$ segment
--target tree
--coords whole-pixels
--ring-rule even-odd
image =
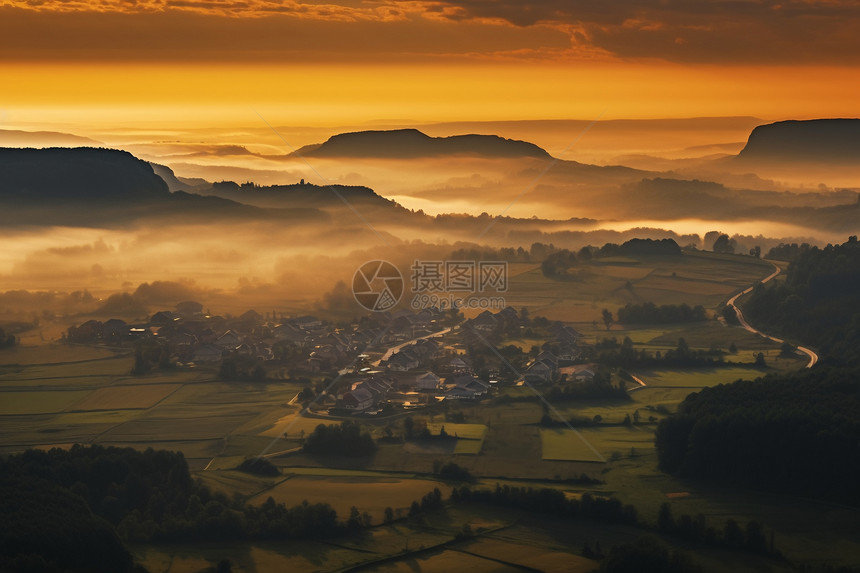
[[[675,527],[675,522],[672,513],[670,504],[668,502],[664,502],[659,508],[658,519],[658,527],[662,532],[670,533],[674,531]]]
[[[614,321],[613,317],[612,312],[605,308],[602,311],[602,319],[606,327],[607,331],[609,331],[611,326]]]
[[[713,252],[717,253],[730,254],[734,254],[735,250],[735,241],[729,238],[729,236],[725,234],[721,234],[714,242],[712,248]]]
[[[761,256],[761,248],[760,246],[756,246],[752,248],[751,248],[749,252],[751,256],[755,257],[756,258],[760,258]]]

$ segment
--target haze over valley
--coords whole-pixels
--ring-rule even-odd
[[[657,2],[405,0],[182,0],[0,1],[0,534],[1,573],[559,572],[568,573],[860,573],[860,117],[860,5],[854,0]]]

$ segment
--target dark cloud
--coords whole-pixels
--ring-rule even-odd
[[[96,4],[81,0],[33,0],[0,7],[0,51],[7,60],[48,59],[231,61],[302,59],[309,61],[398,61],[442,57],[541,59],[557,61],[599,57],[630,59],[644,58],[689,63],[796,64],[860,64],[860,3],[856,0],[612,0],[427,0],[363,2],[359,0],[332,0],[323,4],[297,0],[139,0],[133,4],[122,0],[101,0]]]
[[[752,63],[860,63],[860,3],[854,0],[800,1],[761,0],[658,0],[642,1],[547,0],[524,2],[513,0],[447,0],[433,3],[439,14],[453,20],[497,20],[521,27],[540,25],[556,26],[569,32],[574,45],[586,45],[623,58],[656,58],[679,62]]]

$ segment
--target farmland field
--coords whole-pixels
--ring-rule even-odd
[[[583,461],[604,461],[592,450],[578,431],[569,429],[542,429],[540,433],[542,444],[542,456],[544,460]]]
[[[836,547],[843,553],[860,550],[856,540],[827,528],[828,521],[850,532],[860,521],[853,510],[819,507],[791,510],[784,498],[740,494],[687,483],[657,470],[653,436],[658,423],[690,393],[709,386],[801,367],[802,359],[778,358],[779,346],[745,330],[725,326],[714,320],[685,324],[603,325],[601,309],[613,311],[629,302],[704,304],[712,313],[728,295],[766,275],[771,265],[740,258],[691,255],[677,259],[609,259],[588,266],[571,281],[545,278],[536,264],[513,265],[508,303],[554,320],[565,320],[583,335],[584,346],[608,337],[630,337],[636,349],[665,352],[684,338],[692,349],[739,347],[737,353],[723,355],[733,365],[692,369],[627,369],[646,383],[644,388],[628,383],[629,399],[567,399],[552,404],[551,417],[575,421],[578,429],[540,427],[546,408],[537,396],[544,388],[499,384],[499,400],[439,405],[430,410],[356,421],[378,441],[376,454],[364,456],[310,455],[301,451],[302,440],[320,424],[340,424],[340,419],[303,416],[293,399],[308,383],[281,379],[283,372],[262,383],[221,381],[213,368],[178,369],[131,377],[132,357],[103,349],[49,344],[0,353],[0,452],[15,452],[30,447],[66,447],[80,443],[183,451],[194,476],[213,490],[257,504],[271,497],[290,506],[306,501],[330,503],[343,520],[353,506],[371,515],[375,527],[333,543],[299,542],[135,546],[135,552],[151,572],[197,572],[228,556],[234,563],[234,571],[333,570],[384,559],[364,571],[525,570],[590,571],[596,564],[579,556],[584,541],[631,542],[640,534],[621,527],[552,521],[494,508],[449,506],[420,520],[381,524],[386,506],[404,516],[412,502],[438,487],[447,498],[454,484],[437,480],[438,464],[453,461],[473,474],[482,486],[552,487],[576,498],[587,492],[614,496],[637,507],[645,521],[655,521],[658,507],[668,499],[679,512],[703,513],[716,524],[729,515],[741,521],[758,518],[786,539],[787,550],[821,559],[817,546]],[[244,459],[264,453],[281,472],[277,477],[260,477],[234,470]],[[406,415],[436,436],[442,429],[455,440],[403,440]],[[544,342],[542,326],[501,341],[529,351]],[[464,523],[481,534],[474,540],[454,540]],[[767,368],[754,368],[750,364],[757,352],[766,352]],[[818,510],[824,516],[805,525],[800,516]],[[702,563],[729,563],[719,552]],[[828,531],[830,546],[820,540],[821,531]]]
[[[277,502],[284,502],[289,506],[299,504],[305,500],[312,502],[324,501],[332,505],[339,515],[348,516],[351,507],[355,506],[362,512],[369,512],[376,523],[382,521],[386,507],[405,512],[413,501],[417,500],[437,487],[447,495],[450,491],[450,486],[438,481],[414,479],[406,479],[381,475],[370,477],[351,475],[340,476],[320,475],[297,475],[285,481],[276,487],[250,499],[251,503],[261,503],[270,496]]]
[[[85,411],[131,409],[144,409],[149,408],[161,401],[182,386],[174,384],[149,384],[133,386],[117,386],[97,389],[82,400],[69,407],[73,411]]]
[[[89,391],[36,391],[28,392],[2,391],[0,395],[0,415],[10,415],[39,414],[62,412],[89,394]]]

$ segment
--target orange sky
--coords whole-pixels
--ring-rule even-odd
[[[257,111],[273,124],[330,125],[377,120],[441,121],[466,119],[629,118],[753,115],[766,119],[855,116],[860,84],[860,3],[855,0],[744,1],[712,0],[598,2],[594,0],[452,0],[448,1],[338,0],[315,2],[284,0],[0,0],[0,128],[103,126],[237,125],[258,122]]]

